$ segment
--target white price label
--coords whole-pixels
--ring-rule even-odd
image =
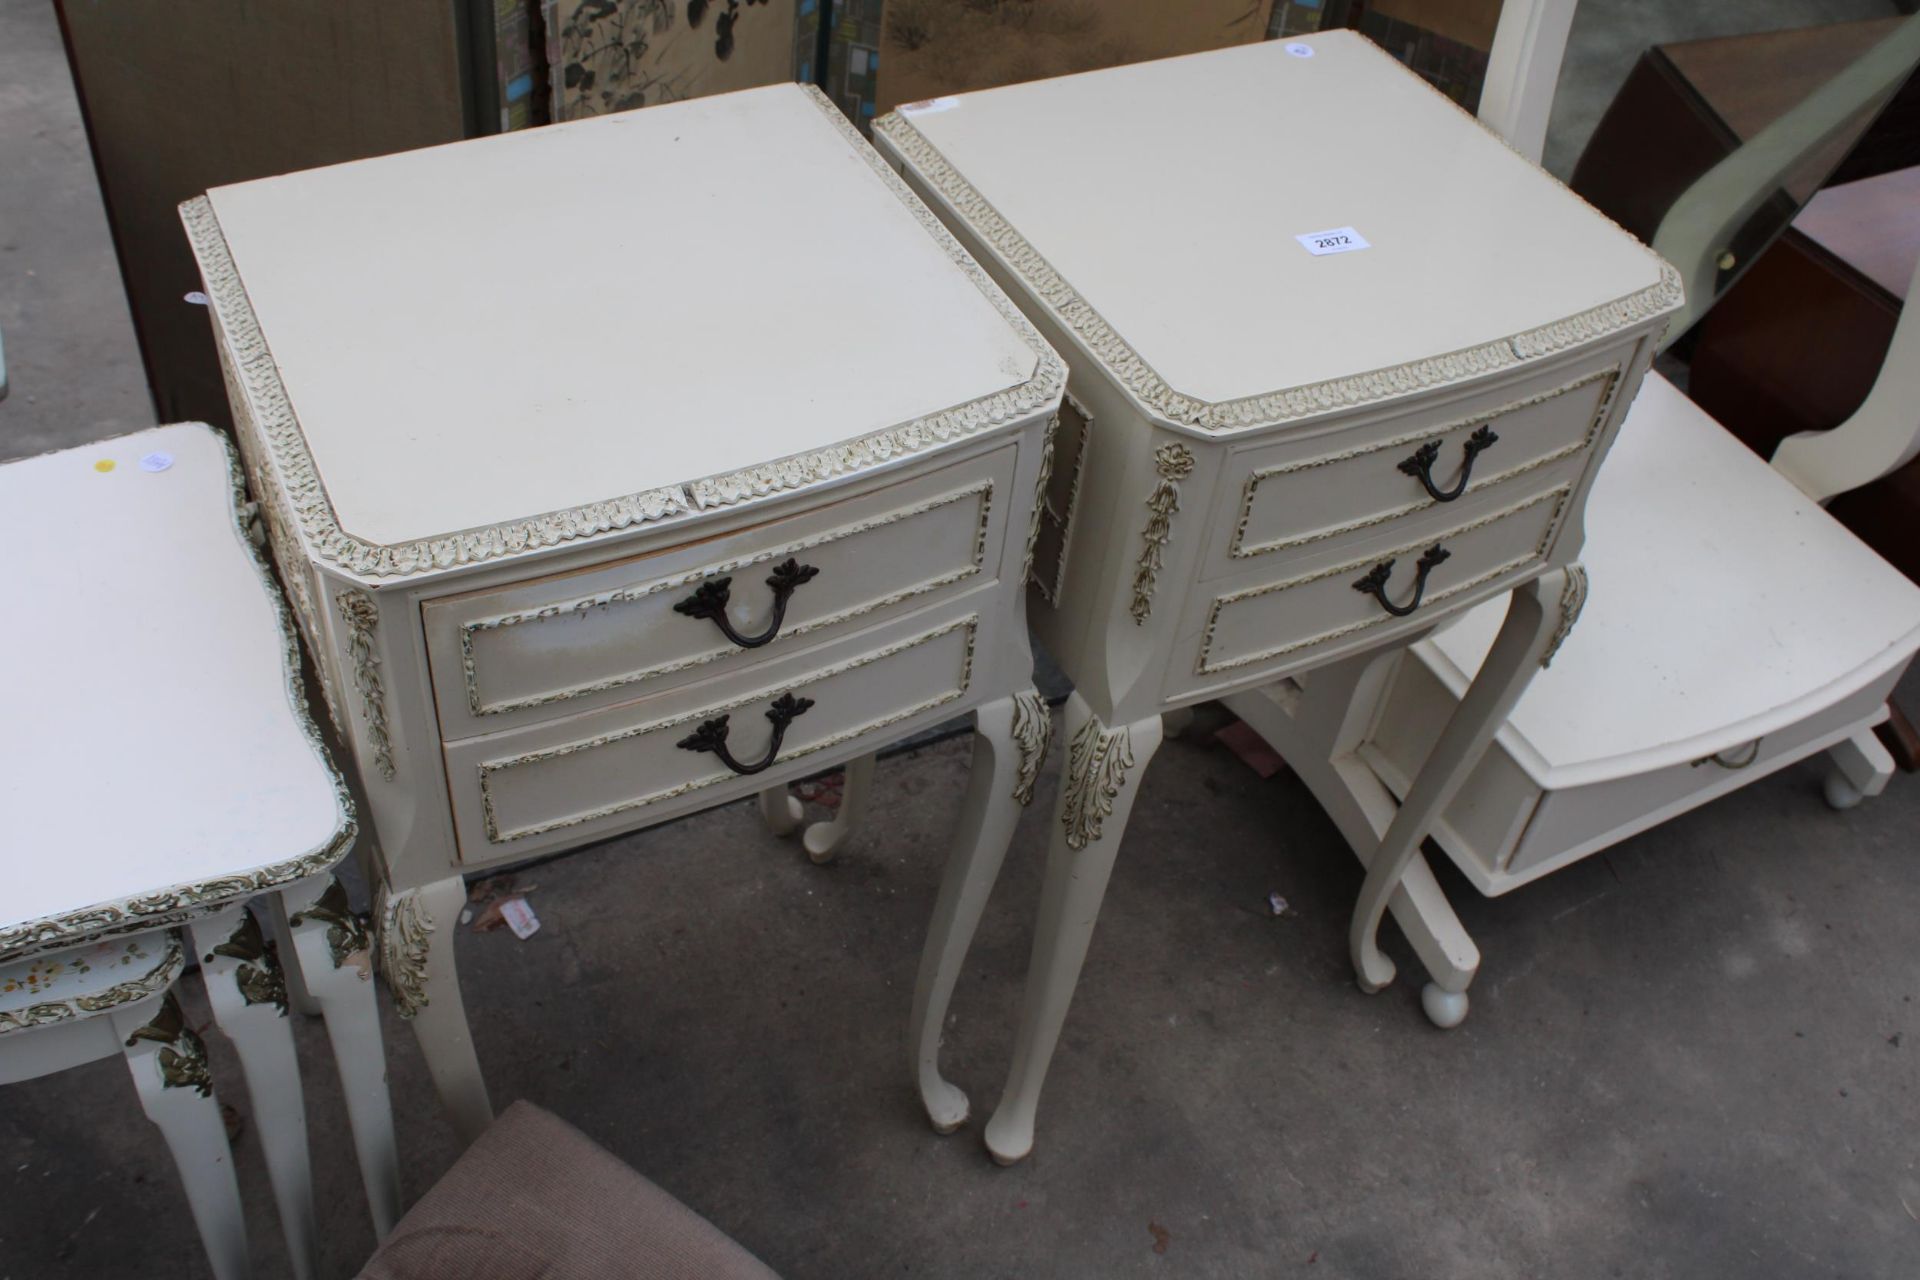
[[[898,109],[901,114],[909,116],[936,113],[952,109],[960,105],[960,98],[956,96],[943,96],[928,100],[924,100],[903,104]]]
[[[515,896],[500,903],[500,915],[514,934],[522,941],[530,937],[540,928],[540,922],[530,905],[523,896]]]
[[[1297,235],[1296,240],[1312,254],[1318,256],[1356,251],[1371,248],[1370,244],[1354,227],[1349,226]]]
[[[139,463],[142,470],[151,473],[163,472],[173,466],[173,459],[171,455],[164,452],[152,452],[140,458]]]

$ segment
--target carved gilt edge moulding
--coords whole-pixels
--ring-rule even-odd
[[[1584,608],[1588,594],[1588,575],[1583,565],[1576,562],[1565,566],[1565,579],[1559,604],[1560,620],[1538,664],[1543,669],[1548,668],[1575,626]]]
[[[1076,852],[1101,839],[1104,819],[1111,814],[1128,770],[1134,766],[1129,726],[1123,724],[1108,730],[1092,717],[1084,723],[1070,744],[1061,815],[1068,847]]]
[[[1056,402],[1065,386],[1065,367],[1035,328],[825,96],[812,86],[803,86],[812,102],[1034,353],[1035,367],[1026,381],[987,396],[805,454],[707,478],[440,537],[386,545],[367,543],[340,527],[210,203],[204,195],[181,204],[180,213],[204,276],[211,306],[239,361],[238,378],[309,545],[320,558],[362,578],[400,578],[501,558],[806,487],[945,445],[1020,419]]]
[[[375,939],[378,952],[378,969],[387,982],[397,1012],[402,1018],[411,1019],[429,1004],[426,988],[430,945],[429,936],[437,930],[417,889],[396,891],[383,887],[377,901]]]
[[[1012,718],[1011,733],[1019,752],[1015,784],[1011,793],[1014,800],[1022,806],[1030,805],[1034,797],[1035,784],[1051,741],[1052,721],[1047,705],[1036,691],[1028,690],[1015,694]]]
[[[177,937],[170,933],[158,938],[164,953],[146,973],[97,993],[61,999],[39,1001],[11,1010],[0,1010],[0,1034],[81,1018],[150,997],[168,990],[184,968],[184,951]]]
[[[872,128],[896,146],[930,187],[941,196],[1140,406],[1169,426],[1205,433],[1232,433],[1271,427],[1471,379],[1614,334],[1679,307],[1685,299],[1679,272],[1648,250],[1660,268],[1660,281],[1642,290],[1541,327],[1481,345],[1374,371],[1228,401],[1210,402],[1179,391],[1168,384],[1055,269],[945,158],[907,119],[895,111],[879,119]]]
[[[250,897],[331,868],[347,853],[357,831],[351,798],[344,780],[329,757],[305,696],[299,646],[290,609],[274,580],[265,551],[249,537],[243,512],[248,502],[243,468],[231,440],[203,424],[198,424],[219,440],[228,461],[234,533],[250,560],[272,605],[282,648],[282,668],[287,696],[296,720],[333,787],[339,810],[335,832],[313,849],[291,859],[208,881],[175,885],[127,899],[101,903],[53,916],[0,928],[0,961],[74,940],[154,928],[182,922],[222,902]]]

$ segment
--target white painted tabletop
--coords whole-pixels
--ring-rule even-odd
[[[1336,31],[1039,81],[937,100],[934,110],[901,109],[902,116],[1170,386],[1201,401],[1231,400],[1374,371],[1511,337],[1657,285],[1662,265],[1649,251],[1357,33]],[[1355,229],[1370,248],[1315,257],[1295,236],[1340,228]]]
[[[1798,719],[1911,657],[1920,643],[1920,590],[1656,373],[1649,373],[1593,486],[1586,512],[1588,536],[1581,558],[1590,575],[1586,609],[1550,667],[1537,676],[1500,733],[1503,746],[1554,786],[1572,786],[1695,759],[1742,744]],[[1436,671],[1459,693],[1490,647],[1506,608],[1503,598],[1482,606],[1420,646],[1441,659]]]
[[[8,617],[0,641],[0,929],[187,886],[202,886],[327,849],[352,828],[332,771],[290,700],[289,646],[276,599],[265,587],[261,567],[235,526],[230,450],[209,427],[185,423],[0,466],[0,593]]]
[[[515,520],[778,460],[884,429],[1024,383],[1036,368],[1036,354],[873,169],[871,161],[801,88],[789,85],[723,95],[218,188],[208,195],[342,528],[365,542],[391,544]]]

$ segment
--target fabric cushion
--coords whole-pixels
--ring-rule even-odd
[[[565,1122],[523,1100],[512,1105],[402,1220],[360,1274],[360,1280],[567,1280],[596,1276],[650,1280],[779,1280],[775,1274],[718,1229]]]

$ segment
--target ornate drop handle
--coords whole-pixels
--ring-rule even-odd
[[[742,764],[733,757],[727,744],[729,732],[729,715],[724,715],[704,721],[695,731],[675,744],[682,750],[714,753],[730,770],[739,775],[752,775],[763,771],[774,763],[789,725],[814,705],[813,700],[784,693],[769,706],[765,714],[774,727],[765,757],[753,764]]]
[[[1387,598],[1386,586],[1396,562],[1393,558],[1377,563],[1364,577],[1352,583],[1354,589],[1365,594],[1371,594],[1388,613],[1396,617],[1408,616],[1418,608],[1423,598],[1429,576],[1433,569],[1450,558],[1451,552],[1436,543],[1421,555],[1417,563],[1417,574],[1412,597],[1405,605],[1396,605]]]
[[[714,578],[702,583],[690,597],[675,604],[673,609],[687,616],[711,620],[731,642],[744,649],[761,647],[774,639],[779,633],[790,598],[796,589],[816,576],[817,567],[799,564],[796,559],[790,558],[774,568],[766,581],[773,594],[772,617],[766,629],[757,636],[741,636],[725,615],[730,598],[731,576]]]
[[[1441,448],[1439,441],[1431,441],[1421,446],[1409,457],[1398,464],[1399,470],[1418,479],[1431,497],[1438,502],[1450,502],[1460,497],[1466,491],[1477,455],[1499,441],[1499,436],[1484,424],[1473,432],[1463,444],[1463,460],[1457,480],[1450,490],[1443,491],[1434,484],[1431,472]]]

